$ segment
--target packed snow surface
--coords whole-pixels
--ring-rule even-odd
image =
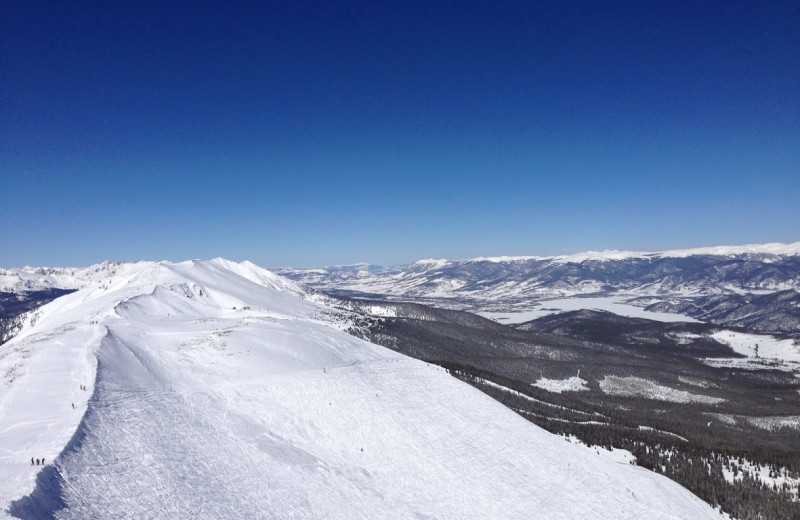
[[[567,443],[539,428],[439,368],[400,355],[345,334],[349,315],[322,305],[296,285],[254,265],[220,260],[123,264],[42,308],[38,319],[0,349],[0,513],[23,518],[271,518],[317,519],[428,518],[645,518],[682,519],[719,518],[713,509],[677,484],[644,469],[596,455],[588,448]],[[45,459],[46,466],[31,465],[31,457]]]

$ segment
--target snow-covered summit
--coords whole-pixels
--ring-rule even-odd
[[[720,246],[666,251],[659,254],[663,257],[684,257],[698,255],[725,256],[730,256],[750,254],[756,255],[796,256],[800,255],[800,242],[788,243],[777,243],[755,244],[735,246]]]
[[[450,261],[446,259],[435,259],[431,258],[429,259],[422,259],[417,261],[412,264],[412,267],[416,267],[429,269],[433,269],[441,267],[448,265]]]
[[[221,258],[210,260],[193,260],[177,263],[164,261],[158,262],[147,261],[127,262],[105,262],[86,267],[25,267],[17,269],[0,269],[0,291],[15,292],[56,288],[63,289],[81,289],[86,287],[108,285],[122,279],[141,278],[143,272],[150,273],[146,276],[152,277],[152,273],[162,268],[166,271],[185,268],[189,266],[196,266],[201,269],[227,271],[260,284],[269,285],[287,290],[299,290],[296,284],[248,261],[238,263]]]
[[[800,255],[800,241],[790,244],[778,243],[756,244],[733,246],[719,246],[671,250],[657,252],[623,251],[618,250],[590,251],[567,255],[556,256],[545,258],[568,263],[578,263],[588,260],[606,261],[613,260],[640,259],[667,258],[684,258],[692,256],[724,256],[757,255],[794,256]]]
[[[0,507],[7,514],[23,518],[581,518],[719,518],[711,508],[673,482],[610,455],[602,455],[549,434],[441,370],[345,334],[347,315],[304,296],[302,288],[254,265],[219,260],[111,264],[91,273],[63,273],[81,288],[42,307],[18,336],[0,347]],[[31,464],[44,458],[46,466]]]
[[[0,269],[0,291],[18,292],[56,288],[69,289],[77,289],[92,283],[103,281],[117,274],[122,270],[133,268],[138,264],[149,264],[153,262],[107,262],[86,267],[33,267],[27,266],[22,268],[8,269]]]

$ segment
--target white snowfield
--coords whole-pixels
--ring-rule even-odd
[[[772,335],[747,333],[727,330],[723,330],[710,335],[713,339],[727,345],[738,354],[746,357],[742,358],[707,358],[703,360],[707,365],[722,367],[732,367],[750,370],[780,370],[794,373],[800,378],[800,341],[788,338],[778,338]]]
[[[588,383],[589,382],[577,376],[573,376],[565,379],[550,379],[542,377],[532,385],[547,391],[556,393],[584,391],[589,390]]]
[[[772,359],[796,363],[800,363],[800,344],[792,339],[781,339],[765,334],[752,334],[726,330],[713,333],[712,338],[731,347],[737,353],[752,358]]]
[[[647,470],[604,457],[548,433],[440,369],[400,355],[345,334],[348,315],[311,300],[300,287],[254,265],[218,260],[115,265],[114,272],[42,307],[40,318],[0,349],[0,516],[27,518],[173,519],[200,518],[329,519],[424,518],[548,519],[713,519],[720,515],[681,486]],[[46,466],[31,465],[31,458],[45,458]]]

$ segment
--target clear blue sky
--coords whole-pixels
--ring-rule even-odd
[[[45,2],[3,1],[0,23],[0,266],[85,265],[105,260],[206,258],[220,256],[272,266],[317,266],[357,262],[393,264],[429,257],[464,258],[489,255],[552,254],[609,248],[649,250],[699,246],[800,240],[800,2],[789,1],[415,2]]]

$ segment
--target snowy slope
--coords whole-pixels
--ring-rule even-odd
[[[94,282],[41,308],[40,318],[0,350],[0,508],[23,518],[579,518],[720,518],[711,508],[672,481],[549,434],[441,370],[344,334],[348,316],[314,301],[300,287],[252,264],[217,261],[121,264]],[[47,467],[31,466],[30,457],[46,457]]]

